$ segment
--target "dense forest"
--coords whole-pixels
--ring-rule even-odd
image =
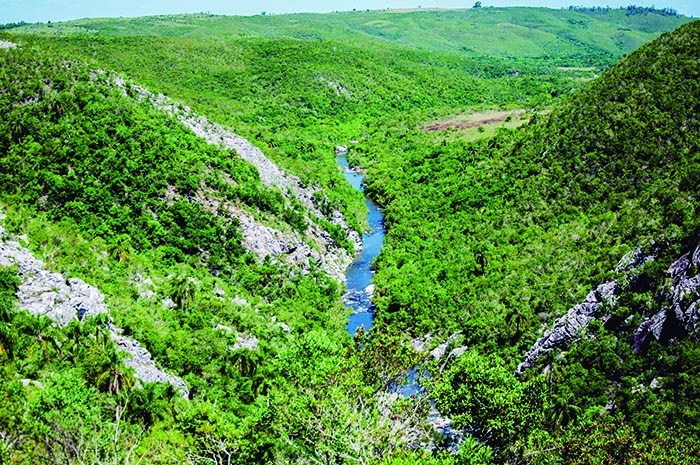
[[[700,225],[698,214],[700,75],[700,24],[669,10],[625,9],[474,8],[465,10],[348,12],[319,15],[224,17],[209,14],[6,25],[0,37],[0,57],[0,463],[191,463],[195,464],[316,463],[438,464],[693,463],[699,454],[700,379],[697,316]],[[362,194],[347,184],[336,164],[333,147],[347,145],[350,164],[365,174],[365,193],[381,205],[387,231],[385,247],[374,263],[374,326],[352,338],[347,332],[342,283],[316,258],[355,252],[352,238],[367,227]],[[63,326],[23,308],[19,297],[41,273],[15,257],[25,248],[66,279],[83,279],[102,293],[110,315],[80,316]],[[202,137],[203,117],[246,138],[293,177],[293,187],[273,183],[249,155]],[[185,381],[187,396],[168,383],[149,382],[133,369],[112,335],[115,328],[147,349],[159,366]],[[548,346],[558,330],[591,304],[596,308],[567,338]],[[412,368],[419,366],[421,388],[409,397],[397,394]],[[451,420],[451,434],[435,427],[435,413]],[[184,124],[189,111],[196,112],[200,127]],[[289,259],[298,249],[309,250],[302,261]],[[268,256],[254,242],[270,241]]]

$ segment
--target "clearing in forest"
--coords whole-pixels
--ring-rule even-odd
[[[477,139],[488,136],[492,136],[499,127],[514,128],[522,125],[528,122],[533,114],[538,112],[519,109],[513,110],[490,110],[475,112],[467,112],[459,114],[445,116],[421,126],[423,130],[429,132],[451,130],[458,130],[461,136]]]

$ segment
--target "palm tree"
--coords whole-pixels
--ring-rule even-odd
[[[561,432],[564,427],[574,420],[575,420],[581,411],[581,408],[574,404],[572,395],[569,394],[565,396],[555,396],[552,403],[547,409],[545,413],[545,420],[555,432]]]
[[[509,328],[512,328],[514,331],[512,338],[516,339],[522,335],[524,331],[529,325],[528,317],[525,312],[522,308],[513,308],[506,317],[505,321]]]
[[[10,360],[13,356],[13,348],[16,342],[17,334],[12,324],[14,303],[15,299],[14,296],[19,285],[19,279],[15,268],[0,267],[0,357],[6,354]]]
[[[99,373],[96,378],[96,385],[101,391],[105,391],[111,394],[116,395],[124,389],[128,389],[134,386],[135,379],[131,370],[124,366],[118,353],[113,347],[106,350],[103,355],[99,368]]]
[[[62,346],[59,344],[60,332],[51,319],[47,317],[43,316],[36,319],[35,320],[33,329],[36,335],[36,340],[39,344],[41,351],[43,355],[44,363],[48,364],[51,363],[52,356],[55,355],[62,359]]]
[[[13,327],[9,322],[3,321],[0,318],[0,361],[6,356],[8,360],[13,358],[14,345],[15,345],[17,337],[16,332]]]
[[[196,282],[187,274],[183,267],[173,279],[170,284],[171,290],[170,297],[180,310],[188,310],[195,297],[197,290]]]

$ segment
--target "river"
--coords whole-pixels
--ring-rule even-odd
[[[362,250],[348,269],[346,273],[346,292],[343,297],[345,305],[352,310],[346,328],[349,334],[354,336],[360,328],[369,331],[373,322],[373,314],[374,306],[372,302],[373,287],[372,280],[374,273],[372,269],[372,262],[381,251],[384,244],[385,232],[383,215],[377,204],[365,196],[365,202],[368,210],[367,221],[370,229],[362,237]],[[343,169],[345,177],[351,185],[364,193],[363,181],[365,177],[360,173],[350,168],[346,156],[340,154],[336,160]]]
[[[350,266],[346,272],[346,291],[343,297],[344,304],[352,310],[346,328],[350,335],[354,336],[361,327],[367,332],[372,328],[374,306],[372,302],[372,298],[374,287],[372,283],[373,274],[372,263],[384,247],[385,229],[382,213],[377,204],[365,196],[365,202],[368,210],[367,219],[370,230],[363,235],[361,252]],[[456,453],[464,438],[464,432],[452,428],[450,419],[440,415],[431,399],[430,404],[430,412],[427,421],[446,442],[446,449],[452,453]],[[419,365],[409,370],[403,382],[393,384],[390,390],[404,397],[420,397],[428,395],[420,383],[421,378],[430,378],[430,373]],[[364,176],[359,172],[350,168],[346,155],[337,155],[337,162],[343,168],[344,176],[353,187],[364,193],[364,188],[363,184]]]

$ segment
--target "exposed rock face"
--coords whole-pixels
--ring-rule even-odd
[[[43,262],[35,257],[17,241],[4,239],[4,230],[0,226],[0,265],[5,266],[18,265],[18,272],[21,282],[17,294],[19,306],[35,315],[44,315],[52,319],[61,327],[65,327],[74,319],[81,320],[87,316],[102,314],[108,315],[108,310],[105,304],[103,295],[94,287],[77,278],[66,279],[59,274],[46,270]],[[108,323],[111,338],[118,349],[125,351],[131,356],[123,363],[135,370],[136,378],[143,382],[169,382],[185,397],[189,396],[187,387],[183,380],[158,368],[147,350],[141,347],[138,342],[121,335],[121,330]]]
[[[11,42],[5,41],[0,41],[0,49],[8,49],[17,47],[17,44]]]
[[[682,256],[669,267],[667,272],[672,281],[670,289],[664,292],[664,302],[660,310],[642,322],[635,333],[632,345],[635,351],[640,351],[653,339],[664,343],[688,334],[696,338],[700,335],[700,246]],[[638,249],[623,257],[616,269],[619,273],[624,271],[628,286],[624,289],[614,281],[602,284],[588,295],[584,302],[574,307],[556,321],[553,327],[540,338],[526,354],[524,360],[518,367],[517,374],[521,374],[527,369],[533,366],[539,357],[555,349],[564,349],[576,339],[581,330],[594,320],[603,320],[608,312],[602,311],[614,305],[621,291],[634,292],[636,280],[635,271],[646,263],[657,258],[660,252],[660,247],[656,246],[647,254]]]
[[[554,349],[565,348],[590,322],[603,316],[601,310],[605,304],[612,306],[620,289],[616,282],[607,282],[590,292],[583,303],[576,305],[556,321],[552,329],[548,330],[533,346],[526,354],[523,362],[518,366],[517,373],[520,374],[525,370],[533,366],[539,357]]]
[[[123,336],[117,332],[117,328],[111,328],[111,338],[115,345],[118,349],[128,353],[130,357],[124,360],[124,364],[134,370],[138,379],[143,382],[149,382],[170,383],[185,399],[190,395],[187,386],[183,380],[176,376],[165,372],[157,367],[149,352],[145,348],[141,347],[138,341]]]
[[[29,250],[23,247],[17,241],[1,240],[0,245],[0,265],[7,266],[17,264],[21,283],[17,292],[20,307],[28,310],[35,315],[45,315],[55,321],[61,326],[66,326],[74,319],[82,320],[85,316],[89,316],[106,313],[103,296],[94,288],[88,285],[81,280],[73,278],[67,280],[60,275],[46,270],[43,262],[33,256]],[[0,226],[0,237],[4,231]]]
[[[293,197],[303,204],[313,216],[341,226],[358,252],[362,246],[361,235],[349,228],[342,214],[337,209],[324,216],[314,202],[315,195],[320,191],[316,187],[304,185],[298,177],[284,172],[259,149],[243,138],[208,120],[202,116],[197,115],[188,107],[178,105],[160,93],[156,95],[141,87],[127,84],[117,76],[113,79],[116,86],[126,92],[127,86],[138,94],[139,98],[149,101],[153,106],[174,116],[196,134],[211,143],[235,150],[239,156],[257,168],[262,182],[265,186],[279,189],[286,197]],[[227,211],[240,220],[244,238],[243,246],[262,260],[268,256],[299,266],[303,272],[307,272],[314,262],[335,279],[342,282],[345,278],[344,272],[354,258],[335,243],[329,234],[312,221],[307,220],[307,232],[303,235],[293,231],[283,231],[263,224],[233,205],[225,205]],[[206,206],[211,203],[213,213],[218,210],[218,202],[206,193],[201,193],[195,200]]]
[[[664,294],[665,302],[662,309],[657,313],[641,323],[634,337],[633,347],[635,351],[640,351],[650,342],[652,337],[658,341],[665,342],[687,335],[697,338],[700,334],[700,245],[693,250],[683,255],[668,268],[667,272],[673,282],[670,287]]]

